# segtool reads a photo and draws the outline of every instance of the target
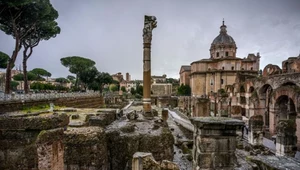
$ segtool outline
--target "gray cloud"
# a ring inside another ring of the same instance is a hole
[[[281,61],[291,56],[298,56],[300,48],[300,0],[254,0],[250,1],[232,0],[216,0],[212,1],[196,0],[147,0],[110,0],[52,0],[51,2],[60,14],[58,21],[62,31],[56,38],[41,42],[34,50],[33,56],[29,60],[28,65],[29,69],[40,67],[44,68],[51,72],[54,77],[64,77],[70,74],[67,69],[60,64],[60,58],[75,55],[90,58],[96,62],[98,70],[108,72],[112,74],[117,72],[130,73],[133,79],[142,79],[142,58],[143,53],[142,40],[143,15],[155,15],[158,20],[158,27],[153,31],[152,50],[152,75],[158,75],[166,74],[170,77],[179,77],[178,73],[181,65],[189,64],[194,61],[209,57],[209,48],[212,41],[218,34],[222,19],[224,17],[228,32],[235,40],[238,47],[237,56],[246,57],[248,53],[261,52],[261,68],[270,63],[281,65]],[[14,42],[12,38],[0,32],[0,50],[11,55]],[[21,52],[16,63],[21,65]]]

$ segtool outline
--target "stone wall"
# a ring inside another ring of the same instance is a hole
[[[173,161],[173,149],[174,139],[169,129],[164,127],[162,123],[156,123],[155,124],[156,120],[145,120],[140,118],[135,121],[116,121],[112,124],[107,127],[106,129],[108,148],[110,166],[108,170],[125,170],[126,166],[130,168],[131,164],[131,160],[135,152],[148,152],[152,153],[156,161],[169,160]]]
[[[50,99],[42,99],[38,101],[28,101],[24,102],[16,101],[15,102],[13,101],[6,103],[0,103],[0,109],[1,107],[0,114],[3,113],[16,111],[35,106],[43,105],[47,105],[50,103],[54,103],[54,105],[59,106],[73,107],[82,108],[98,108],[104,105],[103,97],[92,96],[94,97],[84,97],[70,98]]]

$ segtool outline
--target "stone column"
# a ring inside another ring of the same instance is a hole
[[[263,116],[259,115],[255,115],[257,116],[252,116],[249,121],[249,125],[248,142],[252,145],[263,145],[263,124],[264,126]]]
[[[296,129],[296,125],[295,120],[280,120],[276,128],[277,133],[276,140],[276,155],[279,156],[289,156],[294,157],[296,153],[297,149],[296,145],[297,143],[297,136],[295,135]]]
[[[191,119],[194,126],[194,135],[193,158],[193,170],[204,170],[213,169],[232,170],[234,166],[237,162],[235,154],[236,146],[236,132],[237,128],[241,128],[244,124],[244,122],[240,120],[223,117],[197,117]]]
[[[152,30],[157,27],[156,17],[154,16],[149,16],[145,15],[144,21],[143,38],[144,49],[143,58],[143,105],[144,113],[147,114],[151,113],[151,48],[152,34]]]

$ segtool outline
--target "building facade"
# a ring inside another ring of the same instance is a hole
[[[190,84],[192,92],[192,96],[198,96],[209,95],[216,92],[220,89],[225,89],[227,85],[232,85],[235,81],[238,74],[244,74],[257,75],[259,70],[260,56],[258,52],[257,55],[250,54],[245,58],[240,58],[236,56],[237,48],[236,44],[234,40],[231,36],[227,34],[227,28],[223,20],[223,23],[220,28],[220,33],[213,41],[210,48],[210,58],[201,60],[195,61],[191,63],[190,80]],[[186,75],[185,78],[180,79],[187,79]]]

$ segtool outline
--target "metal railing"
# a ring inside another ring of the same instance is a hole
[[[0,94],[0,103],[11,102],[20,102],[31,101],[48,100],[62,98],[68,98],[85,97],[100,96],[100,93],[98,92],[83,92],[85,93],[79,92],[81,93],[44,93],[26,94]]]

